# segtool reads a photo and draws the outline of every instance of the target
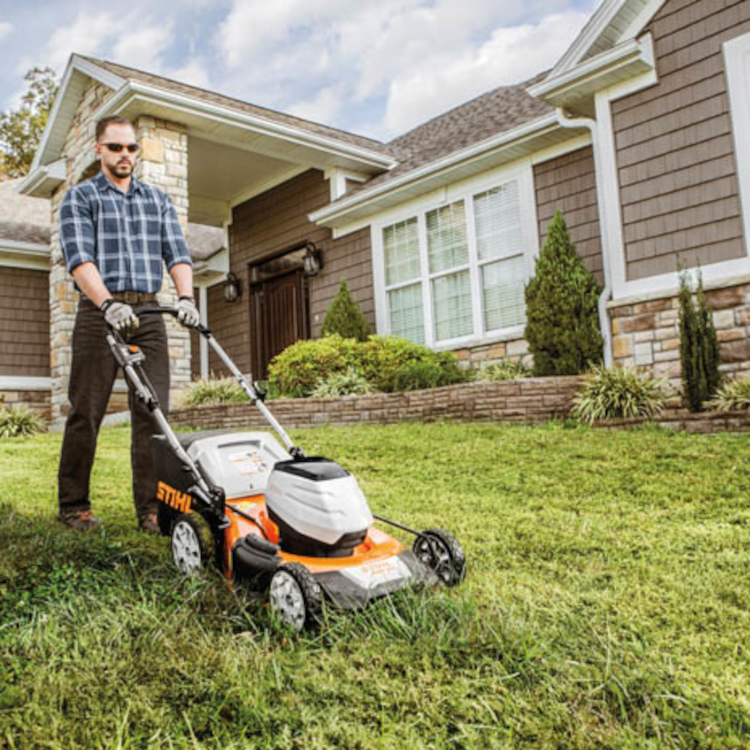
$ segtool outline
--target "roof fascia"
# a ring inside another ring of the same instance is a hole
[[[39,167],[35,170],[30,172],[16,188],[16,193],[38,197],[49,198],[46,189],[48,186],[51,190],[66,179],[66,160],[63,158],[49,164]]]
[[[39,167],[47,155],[47,148],[51,133],[58,127],[59,112],[68,93],[73,76],[77,72],[82,74],[116,90],[125,83],[124,79],[109,72],[73,53],[70,58],[61,82],[58,94],[55,99],[45,130],[31,166],[32,173]]]
[[[608,77],[614,73],[630,67],[634,68],[633,75],[641,74],[646,69],[654,69],[653,37],[649,34],[640,40],[630,39],[602,53],[559,75],[551,76],[526,90],[530,96],[552,102],[556,106],[564,106],[562,99],[572,94],[585,85],[589,87],[599,79],[602,84],[597,88],[604,88],[609,84]]]
[[[311,222],[318,223],[340,219],[354,209],[361,209],[369,203],[391,194],[396,194],[402,189],[426,179],[439,172],[456,166],[465,161],[480,156],[485,152],[494,152],[513,145],[540,134],[545,130],[556,129],[560,127],[555,114],[550,114],[504,132],[423,166],[409,171],[402,175],[381,185],[360,191],[349,197],[311,213],[308,217]]]
[[[577,66],[624,6],[632,0],[604,0],[601,5],[594,13],[576,39],[560,59],[551,72],[549,78],[557,77],[569,71]],[[618,43],[638,35],[661,6],[665,0],[649,0],[626,30],[618,39]]]
[[[97,113],[98,118],[112,111],[120,110],[137,100],[148,103],[165,105],[222,123],[246,128],[262,134],[280,138],[299,145],[310,147],[335,155],[342,156],[359,161],[368,166],[387,170],[396,166],[398,162],[393,157],[330,138],[314,134],[304,130],[202,100],[198,98],[170,91],[131,79],[117,91],[116,95],[105,102]]]

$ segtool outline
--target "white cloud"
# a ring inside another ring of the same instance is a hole
[[[0,22],[0,40],[4,37],[9,35],[13,29],[13,24],[9,22]]]
[[[207,64],[203,58],[195,58],[184,65],[180,67],[173,68],[167,67],[160,70],[160,73],[164,76],[183,83],[205,89],[212,90],[212,84]]]
[[[125,35],[116,37],[111,59],[116,62],[150,72],[155,72],[162,67],[162,56],[173,40],[172,24],[167,22],[158,25],[146,26],[141,23],[137,25],[136,29]]]
[[[390,84],[385,120],[387,131],[394,133],[403,132],[437,114],[498,86],[514,84],[527,79],[554,65],[571,43],[587,19],[586,15],[575,11],[547,16],[539,24],[496,29],[485,43],[474,49],[468,48],[451,60],[438,65],[435,58],[426,58],[395,76]]]
[[[46,46],[45,55],[45,62],[59,72],[63,70],[71,53],[75,52],[85,55],[97,55],[103,47],[105,41],[122,28],[127,28],[124,17],[118,18],[106,12],[98,13],[81,12],[71,24],[59,27],[51,36]]]
[[[327,87],[319,90],[313,98],[309,100],[292,104],[286,111],[295,116],[323,124],[334,125],[344,104],[345,96],[338,87]]]

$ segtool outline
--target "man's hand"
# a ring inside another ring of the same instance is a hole
[[[182,296],[179,298],[178,309],[178,320],[184,325],[190,327],[196,327],[200,322],[200,315],[193,298],[188,296]]]
[[[127,329],[132,327],[134,329],[138,327],[139,321],[132,308],[127,304],[116,301],[111,297],[103,302],[100,308],[104,313],[106,322],[119,332],[123,332]]]

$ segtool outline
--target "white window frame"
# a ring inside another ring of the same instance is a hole
[[[371,224],[376,319],[378,333],[391,334],[387,292],[402,286],[421,283],[424,309],[425,345],[435,350],[447,350],[523,338],[526,324],[485,331],[481,279],[481,270],[484,265],[517,256],[513,254],[479,261],[474,212],[474,197],[508,182],[517,181],[525,276],[527,281],[533,275],[535,261],[539,253],[539,239],[532,162],[530,157],[440,189],[423,197],[408,202],[376,217]],[[426,216],[431,211],[463,200],[464,205],[469,253],[469,263],[449,270],[429,273]],[[457,273],[469,269],[471,294],[473,334],[437,342],[434,333],[432,281],[441,276]],[[383,231],[386,227],[417,217],[421,270],[420,277],[407,283],[386,286]]]

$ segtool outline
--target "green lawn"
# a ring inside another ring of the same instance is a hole
[[[0,747],[432,748],[539,747],[579,748],[750,747],[750,446],[746,437],[681,435],[658,431],[598,432],[586,428],[410,425],[298,431],[294,435],[308,451],[335,458],[357,475],[375,511],[417,527],[444,526],[463,542],[469,562],[468,578],[460,588],[397,597],[357,615],[330,614],[319,634],[294,636],[279,627],[264,608],[229,592],[217,575],[185,581],[173,570],[167,542],[137,533],[129,493],[129,430],[115,427],[102,434],[94,481],[95,511],[104,518],[104,530],[81,536],[53,521],[59,435],[0,441]]]

